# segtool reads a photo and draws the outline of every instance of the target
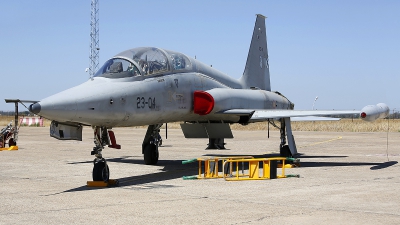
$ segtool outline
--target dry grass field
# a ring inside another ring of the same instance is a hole
[[[343,119],[339,121],[327,121],[305,122],[293,122],[292,127],[294,131],[316,131],[339,132],[387,132],[389,127],[389,132],[400,132],[400,119],[388,119],[383,119],[373,122],[366,122],[359,119]],[[267,122],[260,123],[251,124],[244,126],[237,124],[232,125],[231,128],[234,130],[267,130]],[[15,118],[12,116],[0,116],[0,126],[1,128],[5,126]],[[169,123],[167,128],[176,129],[180,128],[179,123]],[[50,121],[46,120],[44,122],[44,126],[50,126]],[[278,130],[271,125],[270,125],[270,130]],[[275,124],[279,125],[279,122]]]
[[[381,119],[374,122],[366,122],[359,119],[343,119],[339,121],[327,121],[305,122],[292,122],[292,129],[295,131],[314,131],[337,132],[387,132],[389,126],[389,132],[400,132],[400,119],[394,120],[390,119],[389,121],[386,119]],[[245,126],[238,125],[236,124],[232,126],[232,129],[245,130],[267,130],[267,122],[263,123],[256,123]],[[277,129],[270,125],[270,130]],[[277,124],[279,127],[279,121]]]

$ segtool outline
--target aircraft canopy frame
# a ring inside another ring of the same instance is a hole
[[[192,62],[189,57],[181,53],[173,51],[152,47],[138,47],[140,48],[135,48],[124,51],[116,55],[104,64],[95,75],[95,77],[102,76],[100,77],[116,78],[128,77],[142,75],[146,76],[180,72],[189,72],[193,71],[193,67]]]

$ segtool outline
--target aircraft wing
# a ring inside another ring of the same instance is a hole
[[[330,118],[329,116],[347,115],[360,114],[360,111],[352,110],[341,111],[335,110],[255,110],[249,122],[255,122],[264,121],[270,119],[286,118],[290,117],[292,121],[306,121],[329,120],[338,120],[338,118]]]
[[[304,117],[291,117],[291,121],[305,121],[303,122],[310,121],[337,121],[341,119],[341,118],[326,117],[316,116],[306,116]]]
[[[293,121],[307,121],[330,120],[338,120],[338,118],[329,118],[330,116],[349,115],[353,115],[358,114],[363,120],[368,121],[373,121],[380,118],[384,118],[389,115],[389,109],[387,105],[383,103],[380,103],[376,105],[369,105],[365,106],[362,110],[300,110],[277,110],[273,109],[269,110],[265,109],[231,109],[218,112],[220,114],[224,114],[244,116],[248,116],[249,119],[248,122],[258,122],[265,121],[269,119],[289,118]]]
[[[269,120],[267,119],[291,118],[291,121],[325,121],[340,120],[340,118],[333,118],[328,116],[347,115],[360,114],[362,111],[350,110],[341,111],[335,110],[267,110],[245,109],[232,109],[219,112],[220,114],[241,115],[246,115],[250,116],[249,122],[259,122]]]

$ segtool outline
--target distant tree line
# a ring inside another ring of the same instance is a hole
[[[392,119],[392,118],[395,119],[399,119],[400,117],[400,112],[395,112],[391,114],[390,114],[389,118]]]
[[[1,111],[0,109],[0,115],[3,116],[14,116],[14,111]],[[23,112],[19,112],[18,115],[21,116],[33,116],[33,114],[28,111],[21,111]]]

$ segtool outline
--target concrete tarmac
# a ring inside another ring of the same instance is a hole
[[[250,155],[267,157],[273,152],[277,153],[279,142],[279,132],[272,132],[268,140],[266,131],[233,131],[235,139],[225,139],[227,150],[204,150],[208,141],[204,139],[185,139],[180,129],[168,129],[168,139],[165,139],[165,130],[161,131],[163,138],[163,145],[160,149],[160,159],[157,166],[144,165],[140,147],[146,130],[137,128],[124,128],[114,129],[118,144],[123,145],[121,150],[106,148],[102,153],[108,161],[112,179],[120,180],[120,186],[111,188],[88,188],[85,183],[91,180],[94,157],[89,154],[94,146],[92,129],[84,127],[83,141],[60,141],[49,137],[49,128],[21,127],[18,144],[19,151],[0,151],[0,224],[94,224],[98,223],[117,224],[298,224],[400,224],[400,169],[398,162],[400,158],[400,133],[389,133],[388,140],[385,133],[294,132],[300,154],[301,168],[286,169],[286,174],[300,174],[301,178],[292,178],[252,181],[225,181],[221,179],[183,180],[182,176],[197,175],[197,163],[181,165],[182,160],[208,156]]]

